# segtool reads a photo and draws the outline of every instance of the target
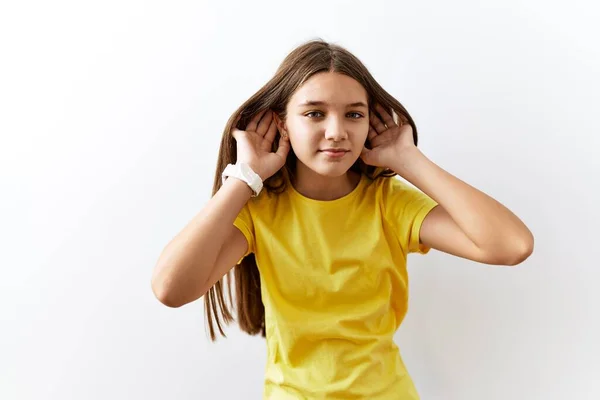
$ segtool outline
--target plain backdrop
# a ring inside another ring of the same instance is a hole
[[[307,39],[322,38],[347,47],[365,63],[377,80],[409,110],[419,130],[421,151],[443,168],[498,199],[528,223],[536,238],[535,253],[517,268],[486,266],[433,251],[427,256],[409,256],[410,310],[396,337],[404,359],[423,399],[475,400],[600,399],[599,195],[600,179],[598,112],[600,58],[596,6],[590,1],[323,1],[277,2],[136,1],[122,0],[113,2],[3,2],[0,8],[1,255],[0,296],[0,398],[8,400],[61,399],[261,399],[266,352],[264,339],[242,335],[234,325],[225,339],[211,344],[205,332],[202,300],[173,310],[157,302],[150,288],[150,277],[161,250],[209,200],[221,133],[230,114],[270,78],[287,53]]]

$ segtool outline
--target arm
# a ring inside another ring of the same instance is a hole
[[[237,179],[227,179],[224,184],[205,206],[165,248],[160,256],[152,275],[152,289],[158,299],[164,304],[171,307],[178,307],[195,300],[205,294],[212,285],[226,274],[245,253],[248,245],[244,235],[232,224],[253,193],[247,184]]]
[[[202,296],[220,279],[246,254],[249,244],[244,234],[233,224],[252,194],[252,190],[246,183],[236,179],[227,179],[223,185],[194,218],[166,247],[160,256],[152,277],[152,288],[157,298],[167,306],[178,307],[195,300]],[[263,181],[283,167],[290,148],[289,139],[285,136],[277,142],[277,150],[273,153],[272,148],[277,133],[276,114],[271,110],[265,109],[253,117],[244,130],[238,129],[237,124],[241,118],[241,113],[237,116],[228,133],[236,141],[237,162],[249,163]]]
[[[534,241],[532,233],[516,215],[494,199],[445,171],[423,155],[418,148],[412,147],[403,151],[401,156],[396,157],[390,168],[421,190],[439,204],[425,218],[420,231],[420,241],[427,246],[451,254],[487,264],[502,265],[517,265],[526,259],[533,251]]]

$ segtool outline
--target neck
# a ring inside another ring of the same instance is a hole
[[[350,170],[341,176],[331,177],[321,175],[300,164],[296,168],[295,176],[292,179],[292,183],[297,192],[308,198],[325,201],[334,200],[345,196],[354,190],[358,184],[361,178],[360,173]]]

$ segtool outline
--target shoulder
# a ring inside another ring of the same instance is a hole
[[[415,197],[421,197],[426,196],[420,190],[409,183],[400,178],[396,175],[391,177],[379,177],[374,180],[377,190],[383,196],[384,200],[403,200],[401,199],[409,200]]]
[[[288,196],[287,193],[287,189],[282,192],[274,191],[264,187],[257,197],[251,197],[245,205],[244,209],[248,216],[254,219],[266,218],[270,220],[276,212],[280,212]]]
[[[377,198],[383,203],[385,203],[394,200],[396,201],[404,195],[409,195],[413,189],[409,184],[401,180],[396,176],[381,176],[372,180],[370,184],[370,190],[374,191]]]
[[[374,180],[379,190],[387,195],[393,194],[397,194],[402,192],[409,191],[414,188],[411,185],[404,181],[399,178],[398,175],[389,177],[385,176],[378,177]]]
[[[380,177],[378,182],[381,202],[384,212],[396,217],[400,215],[408,216],[417,213],[419,213],[425,209],[432,209],[437,203],[420,190],[397,176],[393,177]]]

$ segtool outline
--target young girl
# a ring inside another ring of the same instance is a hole
[[[417,129],[407,110],[382,88],[354,55],[337,45],[315,39],[298,47],[287,56],[272,79],[230,117],[222,138],[212,197],[201,211],[163,250],[153,274],[152,287],[158,299],[167,306],[178,307],[204,296],[211,338],[215,340],[215,324],[223,336],[222,323],[233,320],[231,280],[227,279],[229,305],[224,296],[222,283],[230,270],[234,270],[238,323],[244,332],[266,336],[268,350],[264,394],[267,399],[419,399],[393,338],[408,309],[407,253],[426,253],[432,248],[481,263],[516,266],[533,252],[533,235],[513,213],[492,198],[461,181],[432,162],[417,147]],[[393,177],[397,175],[421,190]]]

